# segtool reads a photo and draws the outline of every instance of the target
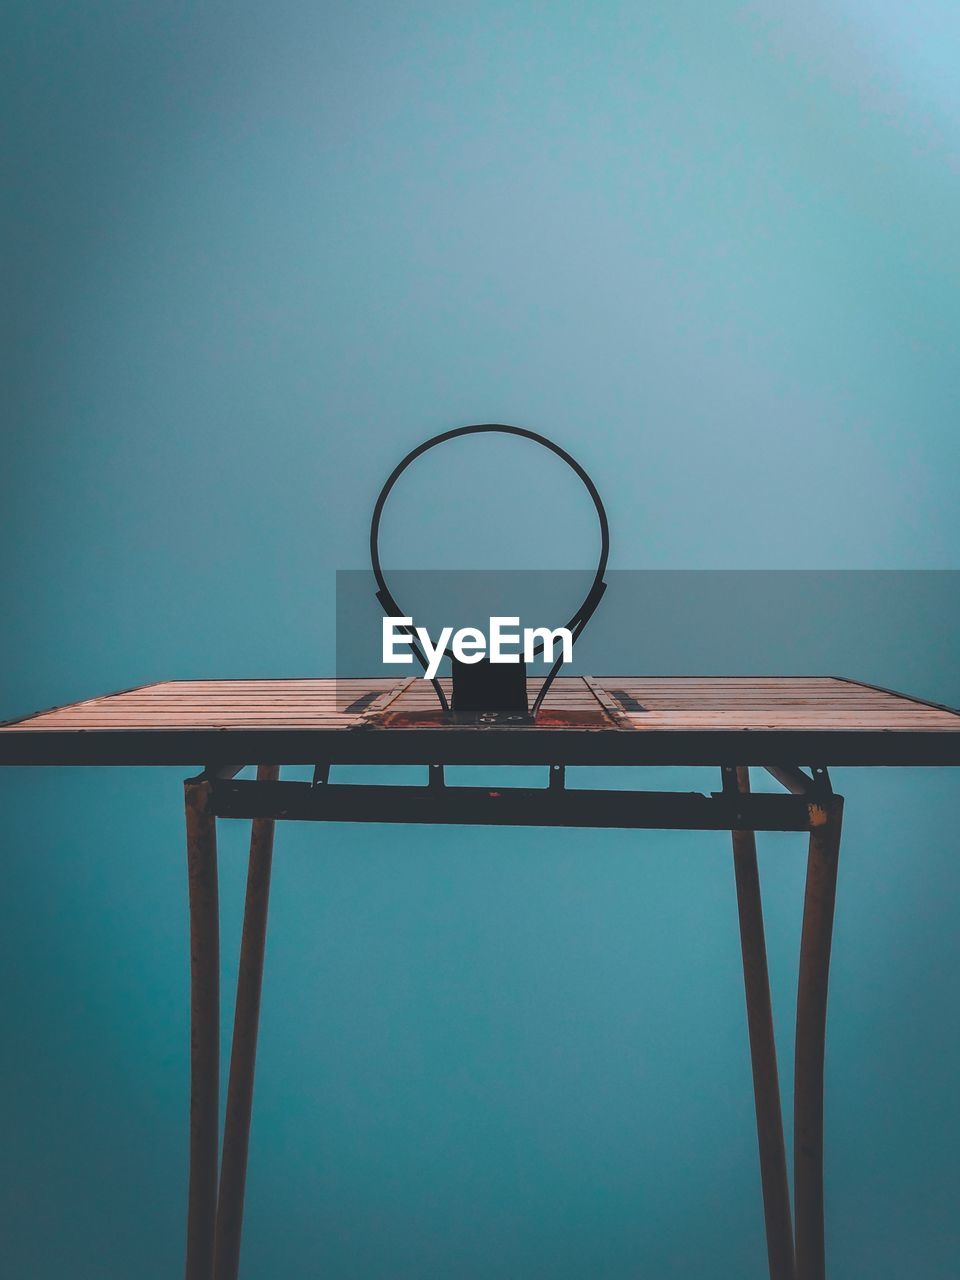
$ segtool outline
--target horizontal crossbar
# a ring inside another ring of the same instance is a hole
[[[816,799],[795,795],[599,790],[548,788],[490,788],[447,786],[405,786],[338,784],[211,779],[209,805],[216,817],[231,818],[379,823],[710,830],[808,831],[827,822],[827,808],[840,798],[827,795]]]

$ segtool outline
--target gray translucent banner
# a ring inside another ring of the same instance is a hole
[[[562,674],[627,675],[840,675],[902,691],[950,706],[960,706],[960,571],[917,570],[863,571],[619,570],[606,574],[607,591],[575,646],[572,661]],[[403,570],[387,574],[389,588],[401,608],[436,639],[442,626],[487,628],[491,615],[519,617],[521,626],[563,626],[574,616],[591,584],[591,571],[471,570]],[[341,679],[366,675],[398,680],[423,675],[420,664],[401,666],[382,662],[382,611],[369,569],[337,572],[336,676]],[[542,662],[529,668],[531,674],[545,671]],[[449,661],[444,661],[439,674],[449,674]],[[356,695],[344,690],[345,701]]]

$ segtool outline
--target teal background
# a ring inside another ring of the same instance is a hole
[[[6,6],[0,88],[4,141],[3,715],[160,678],[321,673],[334,669],[334,570],[364,565],[368,510],[390,466],[427,433],[497,419],[547,431],[584,461],[608,503],[615,568],[955,568],[957,563],[960,12],[947,2],[544,4],[48,4]],[[278,839],[244,1245],[244,1275],[379,1280],[761,1277],[765,1261],[732,875],[726,840],[714,835],[400,830],[288,827]],[[0,939],[3,1272],[22,1277],[165,1278],[181,1272],[186,1176],[188,972],[180,771],[6,770]],[[957,778],[945,770],[839,772],[847,807],[828,1040],[828,1246],[835,1280],[954,1277],[958,1247]],[[571,566],[579,553],[580,514],[558,516],[565,481],[491,449],[455,490],[424,471],[394,527],[405,564]],[[784,1091],[789,1090],[802,860],[797,837],[771,836],[761,852]],[[221,833],[225,993],[233,986],[245,852],[241,824]],[[956,690],[953,637],[936,638],[922,691]]]

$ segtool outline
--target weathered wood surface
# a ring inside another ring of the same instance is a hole
[[[431,686],[420,679],[309,679],[177,681],[158,683],[41,712],[0,727],[0,763],[207,763],[212,759],[265,763],[429,760],[549,761],[554,747],[559,761],[573,763],[804,763],[885,764],[960,763],[960,714],[952,710],[841,678],[825,677],[565,677],[555,681],[534,724],[451,723],[442,718]],[[530,680],[531,698],[540,681]]]

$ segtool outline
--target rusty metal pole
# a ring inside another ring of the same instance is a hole
[[[252,829],[225,1122],[216,1225],[215,1280],[235,1280],[238,1275],[251,1115],[275,824],[272,819],[254,818]],[[260,765],[257,772],[258,781],[275,782],[279,776],[279,767]]]
[[[835,903],[843,802],[841,797],[831,794],[811,804],[811,827],[801,941],[796,1026],[794,1102],[794,1177],[797,1280],[825,1280],[823,1160],[823,1106],[825,1039],[829,967]]]
[[[185,801],[189,888],[191,976],[191,1054],[190,1157],[185,1280],[212,1280],[213,1274],[217,1184],[219,1105],[219,923],[216,820],[209,807],[211,784],[203,778],[185,782]]]
[[[771,1280],[794,1280],[794,1246],[778,1073],[755,837],[754,831],[733,830],[732,837],[749,1039],[752,1067],[769,1270]],[[748,768],[737,768],[736,774],[737,789],[742,793],[750,792]]]

